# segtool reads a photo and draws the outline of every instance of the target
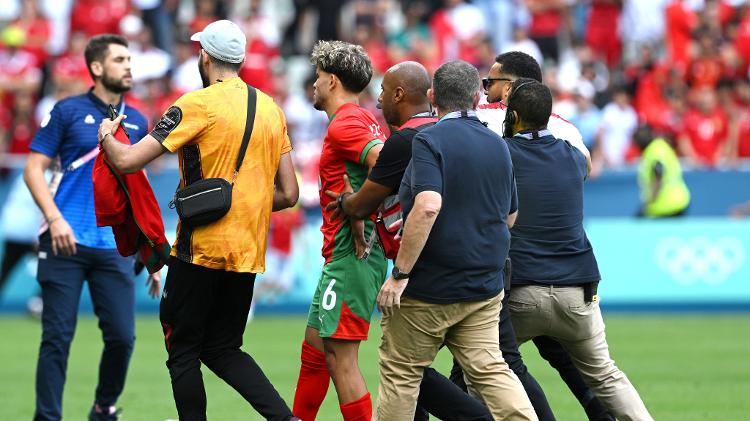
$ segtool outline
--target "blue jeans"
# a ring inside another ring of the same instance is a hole
[[[98,383],[95,394],[95,401],[102,407],[113,406],[123,389],[127,370],[135,339],[134,315],[135,297],[133,274],[133,258],[122,258],[115,249],[96,249],[77,245],[77,254],[68,257],[52,254],[48,234],[40,238],[40,256],[37,276],[42,290],[43,303],[42,326],[43,330],[36,375],[36,408],[34,420],[58,420],[62,418],[62,400],[70,345],[74,336],[81,292],[84,280],[88,281],[95,313],[99,320],[99,327],[103,332],[104,348],[100,362]]]

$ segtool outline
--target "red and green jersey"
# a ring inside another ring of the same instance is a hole
[[[332,222],[329,221],[330,212],[325,212],[325,206],[333,200],[325,194],[326,190],[340,192],[345,189],[343,175],[347,175],[355,191],[361,187],[369,172],[364,160],[372,147],[385,141],[385,137],[375,117],[368,111],[353,103],[348,103],[341,106],[331,118],[324,141],[319,165],[320,189],[320,203],[323,210],[323,223],[321,228],[324,238],[322,253],[326,263],[334,259],[343,257],[354,252],[354,246],[349,222],[338,219]],[[375,224],[368,220],[365,227],[365,237],[367,240]]]

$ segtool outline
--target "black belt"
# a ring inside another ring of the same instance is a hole
[[[583,284],[584,298],[584,303],[590,303],[594,301],[598,301],[598,281],[594,282]]]

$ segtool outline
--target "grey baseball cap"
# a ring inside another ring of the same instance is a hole
[[[239,63],[243,61],[245,57],[246,45],[246,36],[238,25],[228,20],[220,20],[211,23],[205,27],[203,31],[196,33],[190,37],[191,40],[200,42],[202,48],[211,56],[222,61],[230,63]]]

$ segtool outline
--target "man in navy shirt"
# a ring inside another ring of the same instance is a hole
[[[506,144],[476,118],[475,109],[479,99],[479,75],[474,67],[462,60],[444,64],[436,70],[428,96],[438,110],[439,122],[419,132],[412,141],[412,160],[407,168],[399,190],[399,197],[405,217],[403,237],[391,276],[382,287],[377,301],[382,313],[383,338],[380,348],[380,387],[377,407],[378,419],[413,421],[422,373],[432,362],[440,347],[445,344],[457,360],[495,419],[520,420],[538,420],[518,379],[503,360],[498,343],[497,327],[503,292],[503,268],[510,244],[509,230],[516,213],[515,185],[512,166]]]
[[[511,316],[519,344],[543,335],[554,338],[568,351],[586,383],[614,416],[619,420],[653,420],[634,387],[610,357],[596,291],[600,276],[594,253],[583,227],[583,185],[588,173],[588,161],[583,152],[567,141],[555,138],[547,128],[552,108],[552,95],[548,88],[534,79],[521,78],[512,83],[505,120],[505,134],[512,159],[517,184],[519,215],[512,229],[510,255],[513,265],[513,287],[509,300]]]
[[[89,420],[114,420],[119,417],[115,404],[123,389],[127,370],[134,343],[134,313],[135,299],[133,259],[119,256],[111,227],[97,228],[94,208],[92,174],[94,158],[98,152],[98,132],[100,120],[107,118],[107,104],[113,104],[119,112],[129,116],[124,126],[133,139],[141,139],[147,132],[147,121],[141,113],[125,104],[122,94],[131,88],[130,56],[126,39],[113,35],[100,35],[91,39],[85,50],[85,59],[95,85],[88,93],[64,99],[55,105],[31,143],[24,178],[46,221],[46,226],[40,238],[38,276],[44,304],[42,316],[43,333],[37,368],[35,420],[59,420],[62,416],[62,399],[69,348],[74,334],[80,296],[84,280],[88,281],[95,312],[103,333],[104,345],[94,403],[89,415]],[[44,179],[44,172],[58,157],[64,172],[54,194]],[[158,272],[149,277],[149,293],[154,297],[159,295],[160,281]]]

